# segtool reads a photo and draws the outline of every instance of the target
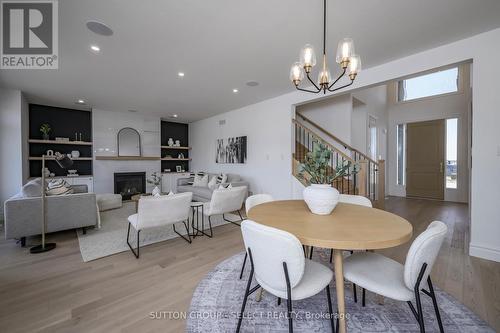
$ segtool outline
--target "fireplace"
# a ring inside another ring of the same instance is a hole
[[[124,173],[114,173],[114,193],[122,195],[123,200],[130,200],[133,195],[147,192],[146,191],[146,172],[126,172]]]

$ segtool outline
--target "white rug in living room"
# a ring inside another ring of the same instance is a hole
[[[135,213],[135,202],[126,202],[121,209],[118,209],[101,212],[101,229],[88,229],[85,236],[80,229],[76,229],[81,253],[84,263],[90,261],[125,251],[130,251],[126,241],[128,222],[127,217]],[[140,232],[140,247],[174,238],[179,237],[173,230],[172,226],[164,226],[156,228],[147,229]],[[136,235],[135,230],[131,228],[130,242],[134,247],[136,243]],[[181,234],[185,234],[185,229],[182,223],[177,223],[176,228]],[[223,224],[222,219],[215,219],[212,226]],[[207,221],[204,228],[208,227]]]

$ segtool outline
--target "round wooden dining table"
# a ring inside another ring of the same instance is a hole
[[[333,249],[334,253],[334,264],[339,322],[339,332],[346,333],[343,267],[343,250],[375,250],[393,247],[404,243],[410,240],[412,235],[412,225],[402,217],[379,209],[344,203],[338,203],[333,212],[328,215],[320,215],[312,214],[303,200],[288,200],[284,201],[274,201],[258,205],[250,209],[248,218],[261,224],[286,231],[296,236],[303,245]]]

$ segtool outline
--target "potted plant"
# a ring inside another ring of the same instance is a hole
[[[50,140],[49,133],[51,130],[51,128],[49,124],[45,123],[40,126],[40,131],[42,134],[43,141],[44,140]]]
[[[312,213],[320,215],[326,215],[330,214],[338,203],[339,191],[332,186],[333,181],[338,178],[347,175],[350,170],[352,174],[357,172],[349,160],[342,164],[338,164],[335,168],[331,167],[331,159],[332,151],[325,145],[318,142],[313,142],[313,150],[306,154],[304,163],[300,165],[299,177],[311,184],[305,188],[303,192],[303,197],[305,201]]]
[[[147,179],[147,183],[154,185],[156,185],[155,186],[152,191],[152,195],[155,196],[159,196],[161,193],[161,191],[159,187],[157,187],[161,184],[162,176],[161,174],[157,172],[153,172]]]

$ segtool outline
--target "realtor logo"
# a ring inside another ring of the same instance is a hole
[[[0,69],[58,69],[58,5],[57,0],[31,1],[9,1],[5,0],[1,2],[1,54]]]

